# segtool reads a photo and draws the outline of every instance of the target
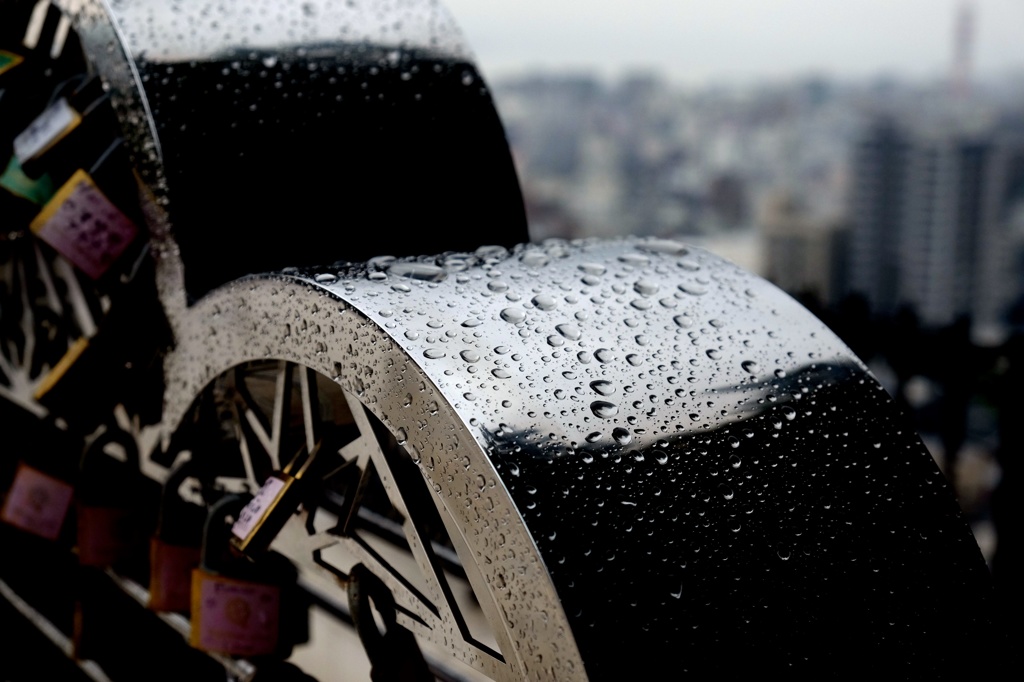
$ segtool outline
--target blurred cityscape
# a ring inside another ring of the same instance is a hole
[[[1001,507],[1016,479],[1016,459],[1024,437],[1015,423],[1024,358],[1024,73],[982,80],[971,75],[972,16],[961,13],[954,27],[948,76],[930,83],[883,76],[867,82],[812,78],[745,86],[679,87],[655,72],[634,73],[613,82],[587,73],[538,73],[497,80],[491,85],[517,160],[533,240],[636,234],[678,238],[705,247],[761,275],[804,302],[852,347],[911,415],[926,444],[954,485],[987,559],[1006,575],[1017,537]]]

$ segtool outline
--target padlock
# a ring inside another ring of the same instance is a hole
[[[90,164],[100,157],[111,141],[119,136],[120,132],[110,100],[110,95],[104,91],[98,77],[83,74],[71,81],[72,85],[66,96],[59,99],[50,108],[63,101],[72,114],[77,114],[77,122],[56,140],[26,160],[18,155],[17,137],[14,146],[16,156],[22,163],[24,172],[31,177],[37,177],[44,173],[49,173],[55,181],[63,181],[84,164]]]
[[[3,6],[4,15],[0,33],[0,88],[5,92],[0,101],[0,139],[6,144],[27,127],[31,122],[47,105],[57,85],[67,80],[83,70],[81,47],[74,33],[65,34],[63,42],[56,47],[61,19],[61,11],[55,6],[49,7],[42,25],[33,26],[30,16],[34,9],[32,3],[25,3],[29,12],[20,16],[17,8],[9,8],[8,3]]]
[[[133,243],[140,232],[132,220],[107,197],[88,172],[79,169],[56,192],[30,224],[31,231],[66,258],[79,270],[94,280],[99,280]]]
[[[11,404],[5,404],[2,416],[21,422],[26,432],[25,445],[9,447],[4,454],[3,479],[10,483],[0,509],[0,520],[27,533],[52,541],[60,539],[74,499],[74,483],[76,472],[75,453],[80,447],[79,442],[74,436],[59,428],[51,420],[40,421]],[[13,475],[7,468],[14,464]]]
[[[79,478],[76,486],[77,532],[78,557],[80,565],[102,568],[117,566],[121,571],[133,576],[147,575],[148,541],[153,529],[156,512],[157,484],[139,472],[139,453],[134,439],[129,433],[109,424],[107,429],[90,443],[81,459]],[[106,451],[111,446],[119,447],[125,459],[120,461]]]
[[[245,497],[230,495],[219,501],[211,508],[205,524],[201,564],[193,573],[190,643],[197,648],[210,652],[251,657],[268,656],[287,657],[294,644],[308,639],[308,614],[298,598],[296,569],[281,555],[271,552],[254,562],[237,552],[229,541],[231,533],[229,524],[241,511],[247,501]]]
[[[306,490],[303,479],[313,464],[323,444],[321,439],[307,455],[304,446],[282,471],[272,473],[239,515],[231,530],[233,536],[231,542],[235,548],[248,554],[255,554],[266,550],[291,516],[303,501]]]
[[[0,519],[11,525],[49,540],[56,540],[59,536],[72,501],[75,488],[69,483],[50,475],[23,462],[20,462],[0,513]]]
[[[149,608],[158,611],[187,612],[191,606],[192,572],[200,565],[203,528],[206,517],[206,508],[182,498],[180,491],[190,478],[196,477],[198,467],[196,459],[188,459],[176,468],[165,481],[159,514],[157,530],[151,540],[150,553]]]

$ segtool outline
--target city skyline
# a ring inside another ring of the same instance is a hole
[[[862,79],[883,76],[936,79],[949,77],[952,65],[955,23],[963,5],[973,5],[972,72],[978,79],[1024,71],[1024,51],[1019,36],[1024,27],[1024,4],[1013,0],[923,0],[840,2],[833,0],[720,0],[714,3],[698,3],[691,0],[639,0],[628,5],[604,0],[588,3],[585,11],[565,0],[522,0],[516,3],[480,3],[469,0],[445,0],[488,78],[503,77],[531,71],[592,72],[608,78],[639,70],[658,70],[682,84],[705,85],[711,82],[739,83],[807,76]]]

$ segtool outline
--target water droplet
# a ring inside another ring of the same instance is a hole
[[[726,485],[722,485],[719,490],[725,500],[732,500],[735,494],[732,488]]]
[[[708,349],[706,352],[707,356],[713,360],[718,360],[721,356],[721,352],[715,349]]]
[[[322,273],[314,276],[314,281],[321,284],[329,284],[335,282],[338,278],[336,275],[328,273]]]
[[[564,337],[572,341],[575,341],[579,339],[581,335],[581,331],[576,325],[569,323],[563,323],[556,326],[556,331]]]
[[[555,308],[557,304],[556,298],[546,294],[538,294],[531,301],[536,308],[543,311],[549,311]]]
[[[598,263],[585,263],[578,266],[580,270],[589,275],[598,276],[605,274],[607,268],[603,265]]]
[[[388,318],[392,317],[394,315],[394,311],[390,309],[384,309],[379,311],[379,314],[381,317]]]
[[[693,319],[686,314],[682,314],[673,317],[673,321],[674,321],[676,325],[682,328],[689,328],[693,326]]]
[[[607,380],[595,380],[590,383],[591,388],[597,393],[602,396],[608,396],[614,394],[616,390],[615,384]]]
[[[754,361],[749,360],[741,362],[741,367],[747,372],[751,374],[756,374],[758,369],[758,364]]]
[[[678,288],[685,293],[699,296],[707,293],[707,288],[701,285],[694,283],[686,283],[678,285]]]
[[[631,366],[636,367],[640,366],[642,364],[643,360],[641,356],[637,354],[628,354],[625,359]]]
[[[632,301],[631,300],[630,305],[635,309],[643,311],[649,310],[653,305],[651,301],[647,299],[636,299]]]
[[[400,427],[397,430],[395,434],[397,445],[405,445],[407,441],[407,433],[405,429]]]
[[[594,431],[596,432],[592,432],[585,437],[586,443],[592,443],[596,442],[602,438],[603,434],[600,432]]]
[[[791,556],[791,552],[787,549],[782,549],[777,552],[780,559],[784,561],[789,560]]]
[[[411,292],[412,288],[407,284],[403,282],[398,282],[391,285],[392,290],[405,293]]]
[[[548,256],[544,252],[537,250],[533,250],[523,253],[520,259],[520,261],[529,267],[542,267],[548,264],[550,260]]]
[[[503,379],[507,379],[511,377],[511,373],[507,370],[503,368],[497,368],[492,370],[492,375],[498,378]]]
[[[657,463],[663,465],[667,463],[669,458],[667,452],[660,450],[654,450],[652,453]]]
[[[636,253],[628,253],[619,256],[618,260],[624,263],[637,266],[644,266],[650,264],[650,259],[646,256]]]
[[[485,246],[478,247],[474,253],[477,257],[485,261],[496,262],[507,257],[509,255],[508,251],[505,247],[498,245],[483,245]]]
[[[504,355],[510,352],[510,348],[506,346],[500,345],[494,348],[494,352],[499,355]]]
[[[547,344],[553,347],[558,347],[562,346],[566,342],[564,338],[558,335],[549,335],[547,338]]]
[[[461,327],[472,328],[482,325],[484,321],[474,318],[469,318],[461,323]]]
[[[594,353],[594,357],[600,362],[605,364],[610,363],[616,360],[616,356],[612,350],[604,348],[599,348]]]
[[[732,468],[740,468],[742,459],[736,454],[731,454],[729,457],[729,463]]]
[[[605,401],[595,401],[591,403],[591,409],[594,415],[600,418],[611,418],[618,414],[618,408],[616,404]]]
[[[480,359],[480,353],[474,350],[469,349],[461,351],[460,355],[465,362],[472,363],[477,363]]]
[[[633,288],[635,292],[643,296],[653,296],[658,290],[658,285],[650,280],[639,280],[634,283]]]
[[[782,369],[778,369],[773,373],[776,377],[781,379],[786,377],[786,372]]]
[[[477,397],[476,395],[470,392],[467,392],[463,394],[464,399],[468,401],[474,401],[478,398]]]
[[[408,278],[411,280],[418,280],[421,282],[442,282],[447,279],[447,270],[439,266],[432,263],[405,263],[397,262],[391,264],[387,271],[401,278]]]
[[[420,336],[419,332],[412,330],[407,330],[404,334],[406,338],[413,341],[418,340]]]
[[[506,282],[498,280],[492,280],[488,282],[487,286],[490,291],[497,293],[502,293],[508,290],[509,286]]]
[[[433,359],[438,359],[446,356],[443,350],[433,348],[429,348],[423,351],[424,358]]]
[[[589,364],[593,359],[593,355],[587,351],[580,351],[577,355],[579,362],[583,364]]]
[[[506,308],[501,311],[500,315],[503,320],[510,323],[517,324],[524,322],[526,318],[526,314],[523,309],[515,307],[509,307],[511,308]]]
[[[791,420],[795,419],[796,415],[796,410],[788,405],[784,405],[780,408],[783,414],[787,420]]]

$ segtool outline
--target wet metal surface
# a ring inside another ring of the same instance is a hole
[[[926,673],[966,665],[957,642],[975,642],[987,629],[987,575],[979,552],[939,471],[872,376],[822,324],[776,288],[705,252],[668,241],[633,240],[481,249],[477,253],[394,260],[252,278],[219,291],[196,306],[196,325],[172,360],[171,416],[183,408],[207,381],[244,358],[274,356],[304,364],[336,379],[374,413],[404,445],[466,540],[518,650],[514,674],[565,678],[578,669],[577,648],[591,678],[613,678],[630,670],[669,667],[701,675],[751,669],[795,670],[804,675],[827,674],[842,657],[864,675],[906,665]]]

